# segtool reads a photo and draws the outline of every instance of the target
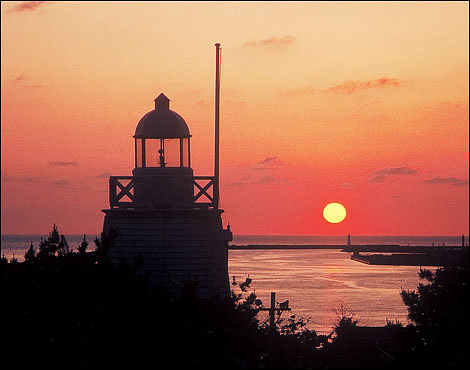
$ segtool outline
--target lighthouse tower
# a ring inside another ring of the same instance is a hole
[[[230,228],[223,229],[221,215],[223,211],[218,208],[218,168],[214,172],[214,176],[194,176],[191,166],[190,149],[191,134],[187,124],[179,114],[170,109],[170,100],[162,93],[154,100],[155,107],[141,118],[137,125],[134,136],[135,148],[135,167],[132,172],[132,176],[111,176],[109,182],[109,198],[110,208],[103,210],[105,214],[103,231],[107,232],[112,227],[119,233],[107,255],[113,263],[118,264],[124,261],[131,265],[139,261],[140,271],[149,274],[151,283],[159,286],[171,294],[178,296],[185,284],[197,284],[197,297],[209,299],[229,295],[227,246],[232,237]],[[216,113],[216,157],[215,162],[218,166],[218,107]],[[218,84],[219,59],[217,54],[216,85]],[[216,86],[216,105],[218,105],[218,87]]]

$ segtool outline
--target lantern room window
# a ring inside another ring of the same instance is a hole
[[[181,167],[191,167],[190,158],[190,139],[188,138],[182,138],[180,141],[181,150],[180,148],[181,156]]]
[[[136,168],[141,167],[145,167],[145,165],[143,163],[143,143],[144,139],[135,139],[135,166]]]
[[[135,168],[146,167],[190,167],[190,138],[163,138],[153,139],[149,138],[145,139],[141,138],[135,138]]]

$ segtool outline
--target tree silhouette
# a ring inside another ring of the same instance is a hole
[[[34,247],[32,241],[29,248],[27,251],[24,256],[26,262],[30,263],[35,261],[36,259],[36,251]]]
[[[79,255],[80,254],[85,254],[87,250],[89,244],[86,239],[86,234],[85,236],[84,234],[83,239],[78,248]]]
[[[343,307],[331,336],[318,336],[315,331],[306,329],[306,321],[293,315],[287,318],[278,318],[276,336],[257,317],[262,303],[250,288],[250,277],[240,284],[232,283],[237,292],[232,291],[230,299],[196,300],[197,281],[186,287],[180,297],[167,296],[162,288],[149,284],[145,275],[139,272],[141,263],[137,260],[130,264],[113,265],[106,256],[118,234],[113,228],[95,240],[96,250],[89,251],[85,235],[76,252],[70,249],[54,224],[53,231],[39,245],[39,254],[30,244],[23,263],[0,259],[1,316],[5,319],[2,324],[2,341],[0,357],[7,368],[39,368],[43,367],[82,368],[133,368],[137,369],[202,367],[206,369],[295,368],[335,369],[346,368],[404,368],[410,365],[431,368],[436,364],[445,369],[466,364],[464,343],[456,340],[458,332],[468,333],[468,271],[457,269],[438,270],[434,273],[423,270],[420,274],[429,284],[420,284],[417,291],[407,291],[402,293],[415,326],[404,327],[400,324],[388,322],[384,328],[366,328],[357,326],[358,320]]]
[[[468,335],[470,321],[469,316],[470,312],[468,299],[470,292],[469,270],[458,267],[443,267],[433,272],[427,269],[420,269],[419,277],[428,283],[419,283],[417,290],[403,290],[401,294],[404,304],[408,307],[409,317],[415,324],[420,337],[420,342],[424,356],[433,366],[437,364],[449,367],[459,368],[467,362],[467,356],[466,343],[458,339],[463,335]]]

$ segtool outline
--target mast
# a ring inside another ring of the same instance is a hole
[[[216,43],[216,65],[215,88],[215,141],[214,164],[214,179],[213,192],[214,208],[217,210],[219,207],[219,126],[220,104],[220,43]]]

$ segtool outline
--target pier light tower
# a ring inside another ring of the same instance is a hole
[[[131,265],[139,261],[140,271],[149,275],[151,283],[162,288],[171,294],[179,295],[185,284],[196,284],[198,298],[210,298],[229,295],[228,267],[228,241],[232,240],[232,234],[229,228],[223,229],[221,214],[224,212],[218,208],[218,154],[218,136],[219,52],[220,45],[216,43],[216,143],[214,176],[194,176],[191,166],[190,151],[190,130],[184,119],[177,113],[170,109],[170,100],[162,92],[154,101],[156,107],[143,116],[138,123],[133,137],[135,144],[135,167],[132,172],[132,176],[111,176],[109,182],[109,198],[110,208],[103,210],[105,214],[103,231],[107,232],[112,228],[117,230],[118,235],[108,253],[110,260],[115,264],[126,262]]]

